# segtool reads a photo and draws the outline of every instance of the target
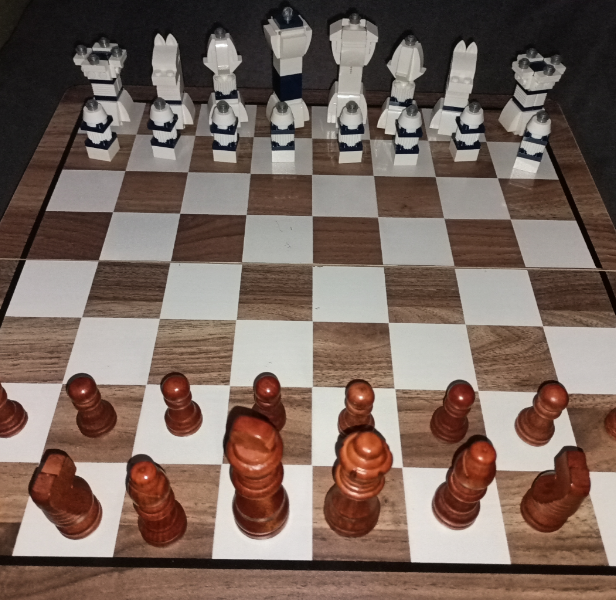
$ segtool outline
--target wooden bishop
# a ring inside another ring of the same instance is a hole
[[[233,514],[239,529],[247,536],[257,539],[272,538],[280,532],[286,524],[289,512],[289,500],[285,489],[282,484],[284,474],[282,465],[283,443],[279,433],[269,421],[257,416],[241,415],[232,424],[225,451],[228,460],[231,465],[231,479],[236,491],[233,500]]]
[[[268,418],[278,431],[282,430],[286,422],[286,412],[281,400],[281,387],[278,379],[273,373],[262,373],[255,379],[253,387],[255,404],[252,409]]]
[[[452,383],[448,388],[442,406],[436,409],[432,417],[430,424],[431,431],[435,437],[445,442],[452,443],[460,442],[466,436],[469,426],[468,415],[475,400],[475,393],[471,385],[464,381],[459,380]]]
[[[117,415],[112,405],[105,400],[101,399],[101,394],[93,378],[87,374],[77,374],[70,378],[67,384],[66,391],[78,412],[76,418],[77,426],[83,435],[94,438],[99,437],[111,431],[117,422]]]
[[[345,408],[341,411],[338,421],[338,429],[340,434],[348,434],[360,428],[374,428],[375,422],[372,414],[372,410],[375,398],[374,392],[372,386],[366,381],[357,379],[352,381],[347,384],[345,392]]]
[[[333,531],[344,537],[358,537],[368,534],[377,524],[380,512],[380,503],[378,496],[385,484],[385,475],[391,469],[393,460],[392,455],[387,444],[375,431],[365,430],[352,433],[345,438],[334,473],[335,484],[328,492],[325,499],[324,508],[325,519]]]
[[[0,383],[0,438],[7,438],[15,436],[26,426],[28,419],[28,414],[20,403],[12,400],[8,399],[6,391]]]
[[[164,377],[161,383],[161,391],[165,402],[168,408],[165,413],[165,422],[168,429],[174,436],[189,436],[197,432],[201,426],[203,421],[202,413],[199,405],[193,401],[189,383],[187,378],[181,373],[170,373]]]
[[[616,439],[616,408],[613,408],[606,416],[604,422],[605,428],[608,434],[612,436],[612,438]]]

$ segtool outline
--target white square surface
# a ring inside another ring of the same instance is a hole
[[[313,322],[291,321],[239,320],[236,324],[230,382],[231,386],[252,386],[257,375],[263,372],[275,372],[283,387],[312,387],[313,375]]]
[[[52,211],[106,212],[112,212],[116,204],[124,176],[124,171],[68,170],[63,170],[59,178],[49,203],[47,210]]]
[[[113,213],[100,257],[103,260],[125,260],[136,261],[140,260],[157,261],[171,261],[175,239],[179,222],[179,214],[145,213]]]
[[[542,326],[542,322],[528,273],[524,270],[489,269],[456,269],[456,276],[466,325],[538,326]]]
[[[338,136],[338,131],[335,124],[327,122],[327,114],[328,110],[327,106],[311,106],[312,130],[312,139],[328,139],[337,140]],[[367,118],[365,125],[364,123],[365,132],[361,139],[365,140],[370,140],[369,124]]]
[[[246,220],[245,236],[243,254],[243,262],[288,263],[313,263],[313,234],[312,217],[300,216],[289,216],[249,215]]]
[[[189,214],[247,215],[250,182],[250,175],[243,173],[188,173],[181,210],[182,213]]]
[[[452,381],[460,379],[467,381],[476,389],[477,385],[466,325],[448,324],[423,324],[389,323],[395,389],[434,390],[445,390]]]
[[[14,400],[20,403],[28,414],[28,420],[23,430],[18,434],[10,438],[0,438],[0,462],[16,462],[39,463],[43,452],[61,389],[61,384],[36,384],[2,383],[9,400]]]
[[[125,385],[145,385],[147,382],[158,329],[159,319],[111,318],[82,318],[76,336],[64,379],[65,382],[76,373],[86,373],[92,376],[98,384]]]
[[[29,497],[13,552],[13,556],[104,557],[113,556],[125,493],[126,463],[76,463],[77,475],[83,478],[90,486],[102,506],[102,519],[98,528],[86,538],[79,540],[71,540],[64,537]]]
[[[254,137],[257,107],[256,105],[245,105],[248,116],[248,122],[241,123],[238,132],[241,137]],[[199,116],[196,131],[197,136],[211,136],[209,121],[208,106],[207,104],[202,104],[199,112]]]
[[[453,258],[445,221],[439,218],[409,218],[379,217],[379,223],[383,264],[415,265],[435,265],[454,266]]]
[[[576,221],[528,220],[513,220],[512,223],[524,262],[526,267],[573,268],[594,268],[595,266]]]
[[[591,484],[591,488],[590,495],[607,558],[609,566],[616,566],[616,515],[614,511],[614,499],[616,496],[616,473],[600,472],[590,472]]]
[[[594,394],[616,394],[616,329],[608,328],[560,327],[545,327],[544,330],[558,379],[566,388],[569,393]]]
[[[152,457],[160,464],[221,464],[223,457],[223,439],[225,434],[229,399],[229,386],[191,385],[192,399],[201,407],[203,422],[199,430],[190,436],[182,437],[171,434],[166,427],[164,417],[167,407],[164,401],[159,385],[148,385],[145,391],[133,449],[133,456],[144,454]]]
[[[85,308],[98,262],[84,261],[38,261],[28,260],[25,264],[7,312],[7,316],[28,317],[82,317]]]
[[[533,173],[520,170],[513,168],[519,147],[519,144],[514,142],[487,142],[488,147],[496,173],[498,178],[525,179],[546,179],[557,180],[558,176],[556,173],[547,150],[545,151],[537,173]]]
[[[312,180],[312,216],[351,217],[378,217],[377,201],[374,177],[370,176],[357,176],[353,177],[332,175],[313,175]]]
[[[237,316],[242,265],[230,264],[211,264],[171,263],[160,317],[164,319],[213,320],[235,320]]]
[[[150,141],[153,137],[149,135],[137,135],[134,142],[127,166],[126,171],[171,172],[188,172],[194,146],[195,136],[181,135],[176,145],[176,160],[154,157],[152,147]]]
[[[229,465],[222,464],[216,514],[212,555],[214,559],[298,560],[312,560],[312,467],[304,465],[285,465],[283,485],[287,492],[289,500],[289,516],[285,528],[273,538],[262,540],[252,539],[243,534],[236,524],[233,516],[232,505],[235,490],[230,480]]]
[[[554,469],[554,458],[564,446],[577,446],[567,411],[563,411],[559,418],[554,421],[555,429],[554,437],[544,446],[538,447],[531,446],[520,439],[515,430],[515,420],[522,409],[532,406],[535,394],[526,392],[484,392],[479,392],[483,418],[487,437],[491,440],[497,453],[497,470],[502,471],[545,471]]]
[[[375,323],[385,323],[389,322],[384,271],[384,267],[313,267],[313,321]]]
[[[511,564],[496,482],[492,482],[480,504],[480,512],[474,524],[466,530],[453,530],[446,527],[437,520],[432,511],[432,500],[437,489],[445,480],[447,469],[427,468],[404,468],[403,473],[409,536],[411,562],[502,564]]]
[[[436,177],[439,194],[444,216],[447,219],[510,219],[509,213],[501,187],[498,180],[493,178]]]
[[[312,175],[313,170],[312,151],[312,139],[300,138],[295,139],[295,162],[272,162],[272,156],[271,141],[270,137],[255,137],[253,143],[251,170],[252,174],[300,175]]]
[[[391,139],[384,140],[370,140],[373,169],[374,176],[414,177],[435,177],[435,172],[429,142],[419,140],[419,151],[418,160],[416,165],[394,165],[394,145]]]

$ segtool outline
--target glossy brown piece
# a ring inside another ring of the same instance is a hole
[[[188,379],[183,375],[179,373],[171,373],[164,377],[161,383],[161,392],[168,407],[165,413],[165,422],[168,429],[173,435],[180,436],[188,436],[193,434],[198,431],[202,424],[203,420],[201,409],[193,400]]]
[[[557,531],[578,510],[583,500],[590,494],[590,476],[584,452],[578,448],[565,448],[555,457],[555,470],[540,474],[534,481],[531,487],[523,498],[520,507],[521,513],[525,521],[536,530],[545,533]]]
[[[366,381],[357,379],[348,383],[345,390],[345,408],[341,411],[338,421],[338,429],[341,434],[348,434],[360,428],[373,428],[375,424],[374,418],[371,414],[375,398],[374,392],[372,386]]]
[[[8,399],[6,391],[0,383],[0,438],[7,438],[15,436],[26,426],[28,419],[28,414],[20,403]]]
[[[616,439],[616,408],[610,411],[606,416],[604,421],[605,429],[609,435]]]
[[[515,423],[516,432],[521,439],[532,446],[543,446],[549,442],[555,432],[554,420],[558,418],[569,402],[569,397],[565,388],[558,382],[542,384],[539,389],[533,401],[533,406],[523,409],[519,414]]]
[[[61,534],[70,539],[83,539],[96,530],[100,523],[102,516],[102,508],[87,482],[80,477],[76,476],[76,466],[72,459],[64,452],[57,450],[51,450],[46,452],[40,464],[35,471],[30,482],[29,489],[30,496],[34,502],[45,514],[48,519],[57,527]]]
[[[78,412],[76,418],[77,426],[83,435],[94,438],[99,437],[111,431],[117,423],[117,415],[112,405],[101,397],[100,392],[93,378],[86,374],[77,374],[69,379],[66,389],[67,393]]]
[[[433,414],[430,424],[430,429],[435,437],[445,442],[452,443],[460,442],[466,436],[469,426],[468,415],[475,400],[475,393],[471,385],[464,381],[455,381],[448,388],[443,402],[443,406],[437,408]]]
[[[334,473],[335,485],[331,487],[325,498],[324,509],[325,519],[332,530],[344,537],[358,537],[368,534],[377,524],[380,512],[380,504],[378,496],[385,484],[385,474],[391,469],[393,460],[392,455],[386,442],[375,431],[357,431],[347,436],[344,441]]]
[[[282,485],[283,477],[282,455],[283,451],[283,443],[279,433],[268,420],[255,416],[240,415],[233,422],[225,450],[227,458],[232,467],[231,479],[236,491],[233,501],[233,512],[236,523],[242,532],[249,537],[257,539],[272,538],[280,532],[286,524],[289,512],[289,500],[285,489]]]
[[[278,431],[282,430],[286,422],[286,412],[281,400],[281,387],[278,379],[273,373],[262,373],[255,379],[253,387],[254,391],[254,403],[253,410],[267,417]]]
[[[138,516],[138,526],[143,538],[148,544],[159,547],[167,546],[184,536],[187,526],[187,519],[183,508],[175,498],[168,479],[163,470],[151,461],[140,461],[133,465],[129,473],[128,492]]]
[[[496,475],[496,452],[490,442],[481,440],[474,443],[457,454],[454,458],[454,464],[448,472],[446,481],[436,491],[432,505],[433,513],[442,524],[452,529],[459,530],[468,528],[475,522],[480,510],[480,501],[484,496],[488,487]]]

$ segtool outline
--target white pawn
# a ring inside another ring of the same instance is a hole
[[[396,131],[394,141],[394,165],[416,165],[418,160],[419,152],[419,140],[422,134],[422,120],[420,112],[416,104],[412,103],[401,113],[396,122]]]
[[[527,172],[536,173],[538,170],[546,148],[551,130],[551,121],[546,111],[542,110],[532,117],[528,123],[521,143],[516,158],[513,168]]]
[[[358,163],[362,161],[363,147],[362,137],[364,133],[364,129],[362,112],[357,103],[350,100],[342,110],[338,122],[339,163]]]
[[[476,161],[478,157],[480,146],[479,135],[485,132],[484,121],[484,114],[483,110],[478,102],[473,101],[464,109],[461,115],[456,121],[457,126],[450,143],[450,149],[454,162],[467,161]]]
[[[111,161],[120,148],[116,133],[111,130],[112,118],[105,111],[101,104],[94,99],[90,99],[86,103],[83,110],[83,119],[80,128],[88,135],[85,144],[89,158],[98,160]]]
[[[270,126],[272,155],[272,162],[295,162],[295,135],[294,116],[286,102],[278,102],[275,106],[271,114],[271,122]]]
[[[171,109],[164,99],[158,97],[152,105],[150,112],[150,119],[147,125],[152,132],[151,144],[154,157],[174,160],[177,158],[176,151],[176,146],[179,139],[179,134],[177,130],[177,126],[178,116]]]
[[[213,138],[213,160],[219,162],[224,162],[237,163],[237,147],[239,139],[238,132],[238,118],[233,111],[228,103],[224,100],[216,103],[212,115],[212,119],[210,128]]]

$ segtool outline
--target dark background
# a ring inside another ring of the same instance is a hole
[[[453,47],[460,38],[476,40],[479,51],[474,93],[512,94],[515,82],[510,66],[516,55],[532,44],[542,55],[561,54],[567,71],[550,96],[561,104],[614,222],[616,218],[616,8],[615,0],[378,0],[323,1],[295,0],[289,4],[299,11],[313,29],[313,40],[304,61],[304,89],[329,89],[338,72],[328,43],[328,24],[354,9],[377,25],[380,37],[373,58],[363,73],[366,90],[389,90],[393,78],[385,65],[402,36],[412,31],[423,44],[427,73],[417,80],[417,91],[443,93]],[[128,49],[128,59],[121,78],[125,85],[151,85],[151,57],[154,34],[172,32],[180,44],[186,86],[211,86],[211,73],[202,63],[207,37],[216,25],[223,25],[231,34],[244,62],[237,70],[238,87],[271,88],[271,57],[261,26],[272,9],[280,5],[274,0],[247,0],[32,0],[11,37],[0,52],[0,215],[4,211],[64,91],[71,86],[88,82],[71,60],[77,42],[90,46],[103,34]]]

